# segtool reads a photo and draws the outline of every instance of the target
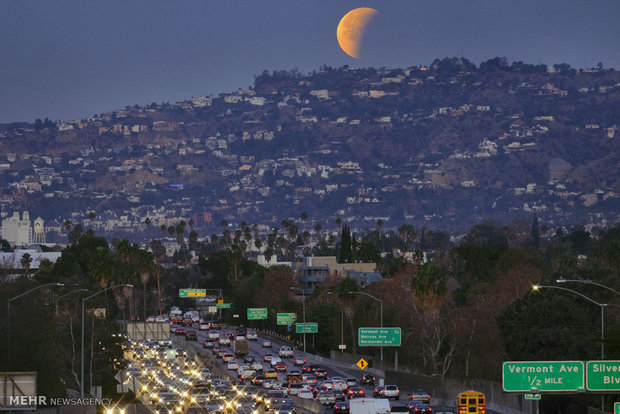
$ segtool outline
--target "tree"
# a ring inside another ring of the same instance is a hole
[[[540,245],[540,232],[538,220],[537,216],[534,216],[534,217],[531,229],[531,235],[534,247],[539,249]]]
[[[341,236],[341,241],[339,263],[348,263],[352,262],[352,249],[351,236],[350,231],[347,225],[345,224],[342,229]]]
[[[24,253],[21,258],[20,263],[22,267],[24,270],[24,274],[27,275],[29,274],[30,267],[33,260],[32,256],[28,253]]]

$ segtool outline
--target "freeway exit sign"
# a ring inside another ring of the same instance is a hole
[[[292,325],[296,320],[296,314],[294,313],[278,313],[277,316],[277,325]]]
[[[196,297],[206,297],[206,289],[179,289],[179,298]]]
[[[616,360],[606,360],[602,361],[588,361],[586,364],[586,386],[589,391],[620,391],[620,361]]]
[[[248,308],[247,311],[247,319],[250,320],[258,320],[267,319],[267,308]]]
[[[401,346],[401,328],[373,328],[367,327],[367,328],[358,328],[358,340],[359,346]]]
[[[296,323],[296,333],[318,333],[318,323],[312,322],[308,322],[304,323]]]
[[[231,308],[231,304],[229,303],[217,303],[216,306],[217,309],[226,309]]]
[[[583,361],[520,361],[514,362],[510,361],[503,363],[503,389],[507,392],[531,392],[536,389],[539,392],[552,392],[570,391],[575,392],[585,387],[585,373]]]

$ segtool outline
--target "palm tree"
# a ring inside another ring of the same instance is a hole
[[[29,253],[24,253],[21,258],[20,262],[22,267],[24,270],[24,274],[27,276],[29,272],[31,264],[33,260],[33,259]]]
[[[64,226],[68,233],[71,230],[72,226],[72,221],[70,219],[66,219],[64,222]]]
[[[382,219],[378,219],[377,222],[377,226],[379,230],[381,243],[381,250],[383,253],[384,249],[382,233],[383,221]]]
[[[90,211],[92,212],[89,212],[89,219],[91,222],[91,224],[94,220],[96,216],[95,212],[94,211]]]
[[[163,314],[162,313],[161,294],[161,264],[166,255],[166,251],[163,245],[160,240],[155,240],[155,239],[150,242],[151,251],[153,255],[155,263],[155,275],[157,284],[158,298],[158,303],[159,315]]]

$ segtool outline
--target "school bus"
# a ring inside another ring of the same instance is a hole
[[[457,410],[458,414],[469,414],[473,413],[482,414],[486,414],[485,401],[485,395],[481,392],[470,390],[460,393],[457,397]]]

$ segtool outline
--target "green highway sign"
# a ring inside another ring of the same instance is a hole
[[[278,313],[277,316],[277,325],[291,325],[295,322],[297,317],[295,313]]]
[[[179,298],[196,297],[206,297],[206,289],[179,289]]]
[[[318,333],[318,323],[314,322],[308,322],[304,323],[296,323],[296,333]]]
[[[615,402],[614,405],[614,414],[620,414],[620,402]]]
[[[537,393],[527,393],[523,395],[526,400],[540,400],[541,398],[541,394]]]
[[[229,303],[217,303],[216,306],[217,309],[226,309],[231,308],[231,304]]]
[[[358,329],[358,340],[359,346],[401,346],[401,328],[376,328],[366,327]]]
[[[586,388],[590,391],[620,391],[620,361],[616,360],[607,360],[603,361],[587,361],[586,366]]]
[[[585,388],[585,376],[584,363],[581,361],[509,361],[503,363],[503,389],[507,392],[532,392],[537,389],[536,393],[541,392],[552,392],[570,391],[574,392]]]
[[[267,319],[268,311],[267,313],[267,308],[248,308],[247,311],[247,319],[250,320],[258,320]]]

